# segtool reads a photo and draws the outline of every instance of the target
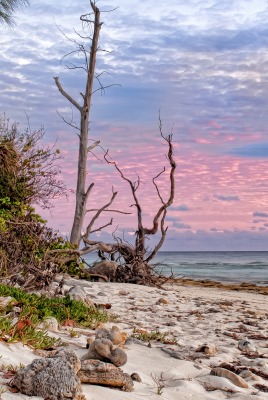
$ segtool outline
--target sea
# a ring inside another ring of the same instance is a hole
[[[216,281],[224,283],[253,283],[262,286],[268,286],[268,251],[225,251],[179,252],[158,252],[157,256],[153,259],[152,264],[156,264],[157,269],[167,276],[173,273],[174,276],[194,279],[199,280],[207,280]],[[88,263],[95,261],[99,258],[96,253],[91,253],[85,258]]]

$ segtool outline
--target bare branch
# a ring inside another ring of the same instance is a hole
[[[139,187],[140,181],[139,176],[137,182],[133,182],[124,175],[122,171],[118,166],[117,163],[108,159],[108,155],[110,157],[108,153],[109,150],[107,150],[104,156],[104,158],[108,164],[113,164],[116,169],[119,173],[122,178],[123,179],[129,183],[131,190],[132,196],[134,200],[134,204],[137,210],[138,225],[138,229],[141,230],[143,229],[142,222],[142,210],[140,204],[136,195],[136,191]]]
[[[112,225],[113,221],[113,218],[111,218],[111,220],[109,222],[102,226],[91,231],[90,234],[101,231],[103,229],[111,225]]]
[[[71,122],[67,121],[58,111],[57,109],[56,111],[57,113],[60,118],[68,125],[76,129],[76,130],[80,130],[78,127]]]
[[[117,196],[117,192],[114,192],[113,190],[112,195],[110,201],[99,209],[98,209],[96,213],[92,218],[86,229],[86,231],[84,235],[82,235],[82,238],[83,240],[89,238],[90,234],[93,232],[99,231],[103,228],[109,225],[111,225],[112,219],[108,225],[103,226],[100,230],[99,228],[96,230],[92,231],[92,228],[95,222],[99,217],[103,211],[109,207],[113,202],[116,196]]]
[[[146,259],[146,262],[150,262],[155,256],[159,250],[162,246],[165,240],[168,227],[165,228],[164,225],[165,219],[167,212],[167,210],[165,209],[162,216],[161,221],[161,237],[157,245],[156,245],[154,249],[151,253]]]
[[[153,227],[149,229],[148,228],[144,228],[144,230],[145,234],[154,234],[156,233],[158,229],[159,219],[164,211],[173,203],[175,191],[175,180],[174,176],[176,167],[175,159],[174,161],[173,154],[172,135],[168,135],[167,137],[164,136],[162,132],[162,127],[161,120],[160,118],[159,126],[161,135],[167,143],[168,145],[168,153],[167,157],[169,161],[170,167],[170,172],[169,176],[170,182],[170,192],[168,200],[162,204],[162,205],[157,212],[153,220]]]
[[[106,209],[102,211],[105,212],[109,212],[118,213],[126,215],[130,215],[133,213],[129,212],[126,212],[114,209]],[[90,212],[98,211],[98,209],[90,209],[86,210],[87,213]]]
[[[91,145],[87,148],[88,153],[89,152],[99,145],[100,144],[100,140],[98,141],[96,141]]]
[[[63,96],[72,104],[73,104],[81,113],[83,109],[82,108],[67,92],[63,89],[59,81],[59,77],[54,77],[55,82],[58,89]]]
[[[112,84],[104,86],[99,82],[100,86],[99,88],[94,90],[92,94],[93,94],[99,91],[105,92],[105,89],[115,86],[122,86],[119,84]],[[97,80],[99,81],[98,78]]]
[[[159,198],[162,203],[163,205],[164,203],[164,202],[159,190],[158,186],[156,182],[156,179],[165,172],[166,168],[165,170],[165,166],[162,171],[157,175],[153,178],[153,183],[155,187]]]
[[[86,204],[89,195],[94,186],[94,183],[91,183],[88,188],[85,195],[85,202]]]

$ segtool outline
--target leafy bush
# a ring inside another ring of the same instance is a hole
[[[79,274],[81,270],[78,257],[75,253],[51,253],[52,250],[62,249],[74,250],[75,248],[51,229],[46,226],[46,221],[36,213],[32,203],[38,204],[44,208],[49,208],[51,199],[66,193],[65,185],[57,179],[57,175],[60,171],[55,163],[60,157],[58,149],[40,147],[40,141],[44,134],[43,130],[32,132],[28,129],[21,134],[16,123],[9,126],[9,120],[0,117],[0,277],[9,279],[11,284],[17,283],[30,289],[35,288],[40,288],[49,284],[56,272],[61,271],[71,273],[75,275]]]

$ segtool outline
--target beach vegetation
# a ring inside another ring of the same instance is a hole
[[[3,385],[0,385],[0,400],[2,400],[2,394],[6,393],[7,392],[7,388]]]
[[[158,395],[161,396],[165,387],[169,387],[174,386],[174,384],[175,382],[181,379],[175,378],[177,377],[167,375],[163,372],[161,372],[159,373],[151,374],[151,377],[154,382],[157,396]]]
[[[107,312],[96,308],[94,306],[88,307],[83,302],[71,299],[69,296],[59,298],[51,298],[33,293],[28,293],[22,289],[0,284],[0,296],[5,297],[10,296],[13,300],[0,308],[0,340],[8,342],[15,342],[19,341],[27,345],[37,349],[50,349],[63,344],[59,339],[50,336],[45,329],[41,329],[37,326],[48,317],[55,317],[59,323],[63,323],[67,320],[71,320],[78,326],[95,329],[99,323],[107,322],[109,318]],[[14,319],[14,306],[17,313],[19,309],[19,316]],[[73,329],[70,334],[73,338],[78,335]]]
[[[163,393],[163,389],[165,388],[165,384],[163,376],[163,373],[159,374],[161,375],[151,374],[151,376],[155,384],[156,388],[156,394],[161,396]]]
[[[80,337],[80,333],[77,331],[73,329],[70,329],[69,332],[70,337],[74,338],[75,337]]]
[[[57,164],[61,157],[59,149],[52,147],[44,147],[41,143],[44,133],[43,129],[32,132],[29,126],[24,132],[20,131],[18,124],[10,122],[6,117],[1,117],[0,122],[0,279],[7,279],[11,285],[16,283],[28,289],[39,288],[49,285],[56,272],[67,272],[73,275],[79,275],[83,268],[75,251],[75,247],[56,232],[46,226],[46,222],[35,210],[32,204],[37,204],[42,208],[47,209],[51,207],[51,200],[67,193],[65,185],[58,177],[60,170]],[[59,248],[59,253],[50,253]],[[65,249],[74,253],[65,253]]]
[[[50,336],[43,330],[39,330],[35,329],[34,325],[24,325],[21,329],[19,323],[13,324],[12,317],[6,317],[0,316],[0,339],[9,343],[16,342],[21,342],[26,345],[30,346],[37,349],[48,349],[52,348],[56,345],[60,345],[60,341],[56,338]]]
[[[13,374],[22,368],[26,367],[25,366],[25,365],[21,363],[17,364],[7,364],[3,363],[1,364],[0,365],[0,371],[3,371],[13,373]]]
[[[164,332],[160,332],[159,330],[151,331],[146,331],[136,328],[134,328],[131,337],[133,337],[139,340],[150,343],[152,341],[160,342],[164,344],[177,344],[178,342],[176,338],[174,336],[172,332],[168,331]]]
[[[67,320],[73,320],[78,325],[85,327],[95,328],[99,323],[108,321],[109,317],[106,310],[100,310],[93,306],[88,306],[81,301],[71,299],[69,296],[59,297],[53,297],[51,298],[44,295],[38,295],[34,293],[28,293],[24,290],[6,285],[0,285],[0,296],[11,296],[14,300],[14,302],[10,302],[3,310],[5,312],[12,312],[14,305],[21,308],[20,320],[28,318],[35,325],[41,322],[48,317],[55,317],[60,324]]]

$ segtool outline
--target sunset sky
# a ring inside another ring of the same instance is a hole
[[[119,7],[112,12],[102,13],[101,48],[110,51],[99,53],[97,72],[107,71],[102,77],[103,85],[115,85],[95,94],[92,107],[90,136],[93,141],[100,140],[103,148],[110,149],[111,157],[116,160],[126,175],[135,180],[138,174],[141,180],[139,198],[144,207],[144,217],[148,227],[159,204],[152,183],[152,177],[158,174],[166,163],[166,148],[159,135],[158,118],[160,110],[164,133],[173,133],[176,160],[177,164],[175,201],[167,217],[168,236],[163,250],[267,250],[268,234],[268,2],[263,0],[169,0],[156,2],[152,0],[100,0],[96,3],[101,10],[106,11]],[[80,102],[86,77],[81,69],[70,70],[65,67],[73,62],[80,66],[82,60],[71,58],[60,61],[64,55],[74,50],[73,43],[64,37],[75,38],[74,30],[80,31],[79,15],[90,12],[89,0],[71,0],[32,0],[31,6],[16,14],[17,27],[11,29],[1,25],[0,46],[1,61],[0,76],[0,113],[5,114],[25,128],[29,116],[32,130],[44,126],[46,131],[45,140],[61,149],[64,158],[61,162],[62,177],[70,192],[69,199],[57,199],[50,213],[41,211],[50,225],[66,236],[70,231],[74,206],[78,138],[76,134],[58,115],[78,121],[76,112],[61,95],[55,85],[53,76],[59,76],[64,89]],[[103,236],[104,240],[110,240],[110,232],[116,229],[129,241],[135,227],[135,210],[129,206],[133,203],[127,184],[119,178],[113,168],[102,161],[102,152],[100,148],[89,160],[88,183],[95,182],[94,191],[89,203],[89,208],[99,207],[110,199],[112,187],[119,192],[113,207],[134,215],[114,215],[114,226]],[[162,175],[159,182],[164,199],[168,194],[168,173]],[[99,223],[107,222],[110,216],[106,215]]]

